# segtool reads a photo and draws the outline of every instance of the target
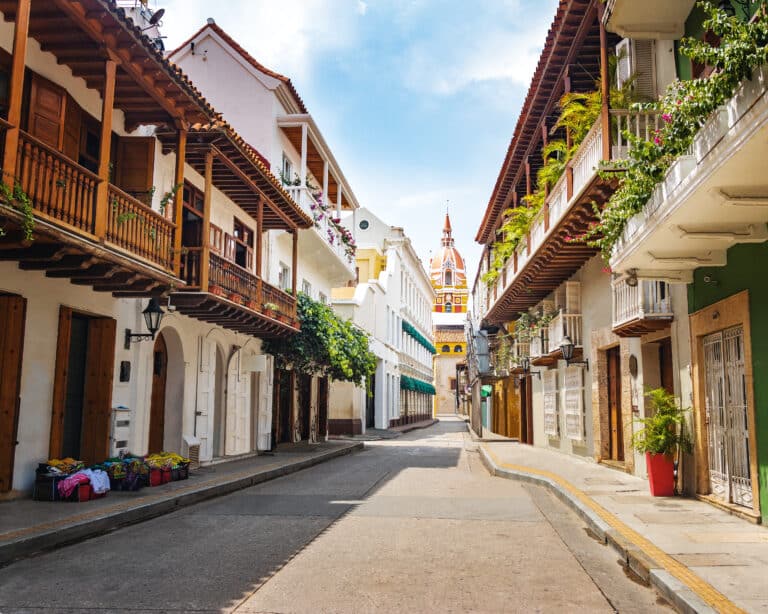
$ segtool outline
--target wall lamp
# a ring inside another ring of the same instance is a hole
[[[160,306],[157,299],[153,297],[149,301],[146,308],[142,312],[149,333],[132,333],[131,329],[125,329],[124,349],[129,349],[132,341],[154,340],[162,319],[164,312]]]
[[[638,282],[637,271],[636,269],[629,269],[625,278],[625,282],[627,286],[633,288],[638,286]]]
[[[565,335],[560,345],[562,356],[568,367],[572,364],[585,366],[588,371],[589,365],[588,360],[578,361],[573,360],[574,350],[574,344],[569,336]]]
[[[518,377],[519,381],[529,376],[537,376],[540,380],[541,374],[539,371],[533,372],[530,370],[531,365],[529,357],[523,357],[521,360],[521,368],[523,369],[523,373]]]

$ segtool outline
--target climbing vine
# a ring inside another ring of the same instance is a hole
[[[370,351],[368,335],[353,325],[351,321],[342,320],[329,306],[314,300],[300,292],[297,299],[297,309],[300,326],[300,332],[287,338],[264,341],[264,351],[274,356],[279,367],[284,368],[292,368],[298,372],[330,377],[335,380],[348,381],[360,385],[375,373],[376,365],[375,355]]]
[[[768,61],[768,22],[765,17],[767,3],[763,0],[760,6],[764,18],[747,23],[730,15],[708,2],[699,2],[707,17],[703,23],[704,30],[712,32],[720,41],[716,46],[706,41],[688,38],[681,41],[680,52],[695,62],[712,67],[715,71],[707,78],[679,81],[671,84],[663,98],[657,103],[633,105],[636,109],[659,112],[663,121],[650,142],[640,139],[629,133],[623,133],[631,145],[627,159],[612,163],[613,167],[623,171],[619,180],[619,186],[602,210],[595,209],[600,221],[585,235],[589,244],[600,248],[604,258],[608,260],[629,219],[643,209],[657,184],[663,181],[669,168],[677,158],[687,152],[698,132],[712,113],[731,98],[736,88],[743,80],[751,78],[753,71]]]
[[[7,204],[20,212],[22,216],[21,225],[21,229],[25,240],[30,241],[34,240],[33,233],[35,225],[33,204],[30,198],[17,181],[12,188],[4,183],[0,183],[0,198]],[[0,227],[0,236],[5,235],[5,230]]]

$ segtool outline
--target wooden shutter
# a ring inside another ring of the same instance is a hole
[[[114,175],[114,180],[118,188],[132,195],[139,197],[145,197],[151,192],[153,185],[153,178],[155,147],[155,139],[151,137],[118,137],[117,157]]]
[[[29,121],[29,130],[30,134],[52,147],[61,150],[64,132],[64,121],[67,95],[64,89],[37,75],[33,75],[31,86]]]
[[[557,370],[553,369],[542,372],[543,395],[544,415],[544,430],[545,434],[555,437],[559,436],[558,394],[557,389]]]
[[[221,228],[213,224],[210,224],[209,229],[209,246],[211,250],[215,253],[221,255],[222,251],[223,243],[223,232]]]
[[[72,309],[61,305],[60,309],[53,392],[52,411],[49,446],[49,458],[59,458],[61,453],[66,397],[72,315]]]
[[[20,391],[26,311],[26,301],[22,296],[0,296],[0,493],[10,491],[12,486],[13,473],[20,404]]]
[[[116,332],[116,321],[111,318],[95,318],[89,320],[83,410],[83,434],[81,446],[82,460],[87,464],[99,462],[109,456],[110,448],[109,444],[112,406],[112,395]]]
[[[233,262],[235,261],[235,240],[233,236],[228,233],[224,233],[224,258]]]
[[[197,403],[195,423],[195,435],[200,441],[200,460],[210,460],[214,453],[211,446],[211,439],[213,431],[215,383],[217,375],[216,370],[216,346],[212,341],[204,337],[200,337],[199,350],[199,371],[197,387]]]
[[[584,413],[584,402],[583,369],[579,366],[571,366],[566,368],[563,386],[563,398],[566,436],[571,440],[580,441],[584,441],[584,426],[585,422]]]
[[[81,149],[81,137],[82,115],[81,109],[71,96],[67,96],[64,120],[63,141],[63,146],[62,150],[65,156],[78,163]]]

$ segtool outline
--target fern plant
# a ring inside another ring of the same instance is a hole
[[[679,448],[685,452],[691,452],[691,442],[685,427],[685,416],[686,410],[681,407],[674,396],[663,388],[655,388],[647,391],[645,395],[648,400],[653,413],[648,417],[636,419],[643,426],[632,435],[632,446],[639,452],[643,453],[673,455]]]

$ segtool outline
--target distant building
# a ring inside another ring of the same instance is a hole
[[[464,330],[464,322],[466,318],[468,293],[464,260],[455,246],[449,216],[446,212],[440,248],[430,260],[430,279],[435,292],[432,317],[433,323],[433,331],[437,353],[434,362],[434,370],[436,393],[434,407],[435,413],[455,413],[457,408],[457,364],[464,362],[466,351],[466,340]]]

